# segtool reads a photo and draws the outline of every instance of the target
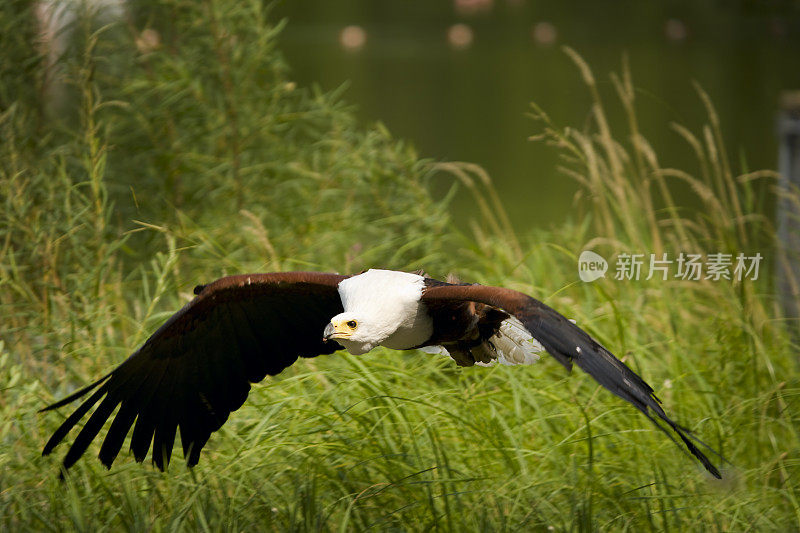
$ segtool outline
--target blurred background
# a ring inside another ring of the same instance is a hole
[[[800,1],[739,1],[327,0],[4,0],[0,2],[0,497],[0,531],[74,530],[469,531],[798,531],[800,520],[800,374],[797,366],[800,296],[800,191],[782,192],[776,170],[779,148],[800,147],[800,97],[788,101],[781,92],[800,89]],[[418,351],[306,359],[253,388],[249,400],[209,442],[200,464],[191,472],[177,456],[167,474],[138,464],[124,451],[110,473],[88,453],[63,484],[56,476],[64,449],[41,459],[42,446],[68,413],[36,411],[107,373],[193,296],[193,286],[233,273],[302,270],[355,272],[374,267],[414,270],[521,290],[566,314],[650,383],[669,412],[721,455],[722,482],[710,479],[642,416],[579,370],[570,374],[549,358],[527,368],[462,368]],[[586,249],[610,258],[642,254],[762,257],[760,276],[724,279],[671,277],[616,281],[613,275],[584,284],[576,265]],[[788,103],[797,113],[781,115],[786,140],[778,144],[776,113]]]
[[[578,184],[557,171],[558,154],[543,144],[527,140],[541,129],[526,113],[532,101],[545,110],[556,125],[582,126],[590,122],[591,96],[581,82],[578,69],[562,50],[563,44],[574,48],[594,70],[601,98],[616,100],[609,73],[621,71],[624,57],[629,63],[637,93],[637,114],[642,131],[658,153],[662,166],[695,170],[698,162],[690,147],[667,125],[674,120],[696,132],[708,120],[692,83],[698,83],[713,99],[736,172],[775,167],[777,159],[776,114],[781,90],[800,88],[800,3],[793,1],[705,1],[682,0],[643,2],[634,0],[547,2],[532,0],[366,0],[343,2],[302,0],[276,3],[275,16],[288,20],[278,42],[299,85],[318,85],[325,91],[345,86],[345,96],[362,122],[382,121],[395,135],[416,145],[422,157],[478,162],[492,177],[512,220],[517,224],[544,226],[566,222]],[[457,222],[471,215],[473,201],[462,191],[453,202]],[[615,101],[606,109],[612,126],[624,126],[622,107]],[[674,185],[677,204],[699,207],[687,188]],[[436,183],[440,195],[448,184]],[[763,206],[771,216],[772,203]]]

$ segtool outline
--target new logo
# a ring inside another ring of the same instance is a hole
[[[589,250],[585,250],[580,254],[578,264],[578,273],[581,280],[585,282],[592,282],[604,276],[608,269],[608,263],[601,255]]]

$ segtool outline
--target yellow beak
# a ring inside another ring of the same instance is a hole
[[[350,335],[349,331],[345,331],[341,324],[335,325],[333,323],[329,323],[325,328],[323,334],[323,341],[327,341],[331,339],[344,338]]]

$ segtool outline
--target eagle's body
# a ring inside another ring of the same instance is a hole
[[[351,319],[359,325],[353,335],[332,337],[353,355],[364,354],[378,345],[397,350],[424,349],[449,355],[461,366],[489,365],[497,361],[506,364],[529,364],[538,360],[537,354],[544,349],[516,319],[504,313],[491,312],[488,306],[471,302],[442,308],[431,308],[421,300],[428,285],[438,283],[415,273],[373,269],[346,279],[338,284],[338,291],[345,311],[330,320],[333,325],[346,324]],[[438,322],[451,322],[449,331],[434,328],[434,315]]]
[[[100,449],[99,458],[109,468],[132,427],[131,449],[137,461],[144,460],[152,444],[154,464],[162,469],[168,464],[178,430],[189,467],[197,463],[201,450],[209,438],[246,399],[251,384],[281,372],[298,358],[332,353],[342,346],[354,354],[363,354],[378,346],[401,350],[417,348],[449,354],[460,366],[532,363],[546,350],[568,369],[575,363],[613,393],[634,405],[673,440],[673,435],[656,420],[664,421],[712,474],[719,478],[719,472],[693,443],[690,433],[667,417],[651,387],[580,328],[544,304],[524,294],[504,288],[440,282],[418,274],[383,270],[370,270],[355,276],[310,272],[294,272],[229,276],[195,289],[197,297],[169,319],[138,350],[112,372],[91,385],[44,409],[55,409],[95,390],[58,429],[43,449],[46,456],[93,406],[97,405],[63,460],[66,470],[82,455],[116,408],[120,406]]]

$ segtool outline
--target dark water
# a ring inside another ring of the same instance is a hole
[[[327,91],[349,82],[344,98],[355,105],[363,122],[382,121],[396,136],[410,141],[424,157],[475,162],[488,169],[513,220],[520,225],[551,225],[567,220],[577,184],[557,171],[557,157],[553,149],[526,140],[538,127],[526,114],[530,101],[539,104],[557,124],[584,127],[589,115],[589,97],[576,67],[559,47],[566,44],[577,50],[593,69],[620,141],[626,138],[619,106],[608,73],[620,70],[623,55],[627,53],[638,92],[638,114],[642,128],[664,164],[695,172],[698,168],[689,148],[667,125],[675,120],[698,132],[707,119],[692,85],[694,79],[713,97],[736,170],[776,167],[775,115],[780,91],[800,88],[800,12],[794,2],[648,1],[535,2],[527,0],[483,2],[489,9],[473,14],[458,13],[454,1],[410,0],[367,0],[348,2],[298,0],[277,6],[276,14],[289,20],[282,36],[282,47],[298,83],[319,85]],[[360,25],[366,32],[366,44],[357,51],[347,51],[339,43],[340,30],[348,25]],[[470,47],[456,51],[448,44],[447,29],[458,22],[470,25],[474,38]],[[545,20],[558,34],[553,45],[538,44],[532,37],[532,28]],[[463,192],[456,200],[455,211],[462,221],[469,215],[471,203]]]

